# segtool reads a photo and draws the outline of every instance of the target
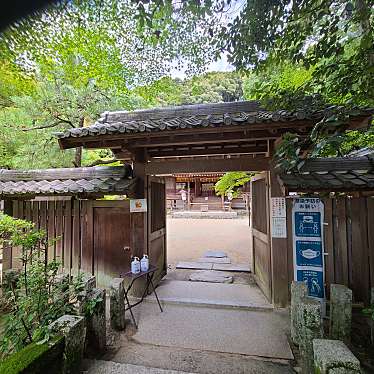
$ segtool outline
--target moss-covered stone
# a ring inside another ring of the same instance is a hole
[[[357,359],[344,343],[338,340],[316,339],[313,342],[315,374],[334,374],[332,373],[341,374],[360,374],[361,372],[359,359]]]
[[[81,365],[82,360],[86,333],[84,317],[71,315],[64,315],[50,325],[50,329],[53,331],[59,331],[65,338],[65,343],[63,355],[62,369],[62,373],[67,374],[71,374],[80,373]]]
[[[41,374],[45,373],[52,374],[61,374],[61,365],[64,347],[64,337],[58,337],[47,343],[42,344],[32,343],[27,346],[18,352],[11,355],[0,363],[0,373],[13,374]]]

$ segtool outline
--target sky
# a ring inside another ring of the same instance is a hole
[[[227,60],[227,55],[223,54],[220,59],[214,62],[211,62],[207,67],[207,72],[227,72],[235,70],[234,66],[230,64]],[[171,70],[170,75],[172,78],[176,78],[185,79],[186,77],[185,71],[175,68]]]

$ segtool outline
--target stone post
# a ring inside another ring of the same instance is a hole
[[[118,330],[123,330],[125,327],[125,314],[124,291],[124,278],[114,278],[111,283],[110,288],[110,320],[112,328]]]
[[[299,344],[302,361],[302,374],[314,374],[313,339],[323,338],[322,307],[320,301],[307,297],[300,302],[298,309],[298,319],[300,326]]]
[[[54,331],[59,332],[65,337],[65,344],[63,357],[62,374],[73,374],[81,372],[81,365],[83,356],[85,339],[86,333],[84,317],[69,315],[64,315],[50,325],[50,329]]]
[[[335,284],[331,284],[330,293],[330,338],[333,339],[341,340],[346,342],[350,341],[351,333],[352,307],[352,290],[347,287],[343,285]]]
[[[94,354],[99,353],[105,350],[106,344],[106,290],[102,289],[94,288],[88,295],[86,303],[88,307],[88,312],[86,315],[87,332],[86,347],[86,352],[89,354]],[[92,302],[92,310],[90,306]]]
[[[78,314],[81,315],[85,315],[84,311],[88,296],[96,286],[96,277],[90,274],[89,274],[84,273],[82,277],[82,281],[84,285],[84,289],[78,295]]]
[[[93,275],[85,273],[82,278],[82,280],[85,286],[85,291],[89,292],[89,291],[93,290],[96,286],[96,277]]]
[[[299,335],[301,327],[300,323],[298,320],[298,315],[297,311],[302,299],[308,296],[308,291],[307,284],[304,282],[292,281],[291,286],[291,310],[290,308],[291,314],[291,338],[294,344],[299,345]]]
[[[343,342],[339,340],[315,339],[313,342],[315,373],[322,374],[359,374],[361,373],[359,360],[357,359]]]

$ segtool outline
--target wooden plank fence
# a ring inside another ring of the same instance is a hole
[[[374,285],[374,197],[361,197],[357,198],[345,197],[337,197],[335,198],[324,198],[323,201],[325,205],[324,236],[325,252],[329,254],[325,258],[325,281],[327,298],[329,298],[329,291],[331,283],[343,284],[351,288],[353,292],[354,301],[368,304],[370,299],[370,290]],[[292,199],[287,199],[288,235],[288,271],[289,285],[293,279],[293,249],[291,229],[292,219]]]
[[[58,238],[60,239],[50,245],[46,253],[46,259],[48,262],[54,259],[58,260],[61,264],[65,271],[71,274],[76,274],[80,268],[89,273],[93,273],[94,266],[93,247],[93,202],[90,200],[60,200],[32,201],[14,200],[12,203],[12,215],[16,218],[25,219],[34,223],[36,229],[44,230],[48,239]],[[21,267],[20,261],[18,258],[21,252],[21,248],[12,248],[10,255],[8,254],[9,267]]]

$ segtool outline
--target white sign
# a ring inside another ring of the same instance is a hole
[[[273,238],[287,238],[287,233],[286,218],[284,217],[272,217],[272,223],[271,230],[271,234]]]
[[[324,249],[323,234],[324,206],[322,201],[318,198],[295,198],[293,201],[292,218],[294,272],[294,279],[298,281],[302,281],[306,282],[308,286],[309,296],[323,300],[325,296],[324,289]]]
[[[281,217],[286,218],[286,199],[283,197],[272,197],[271,200],[272,217]]]
[[[271,212],[272,218],[271,225],[271,234],[273,238],[287,238],[286,212],[286,201],[284,197],[272,197],[271,200]]]
[[[140,212],[147,212],[147,200],[145,199],[131,199],[130,202],[130,211],[131,213]]]

